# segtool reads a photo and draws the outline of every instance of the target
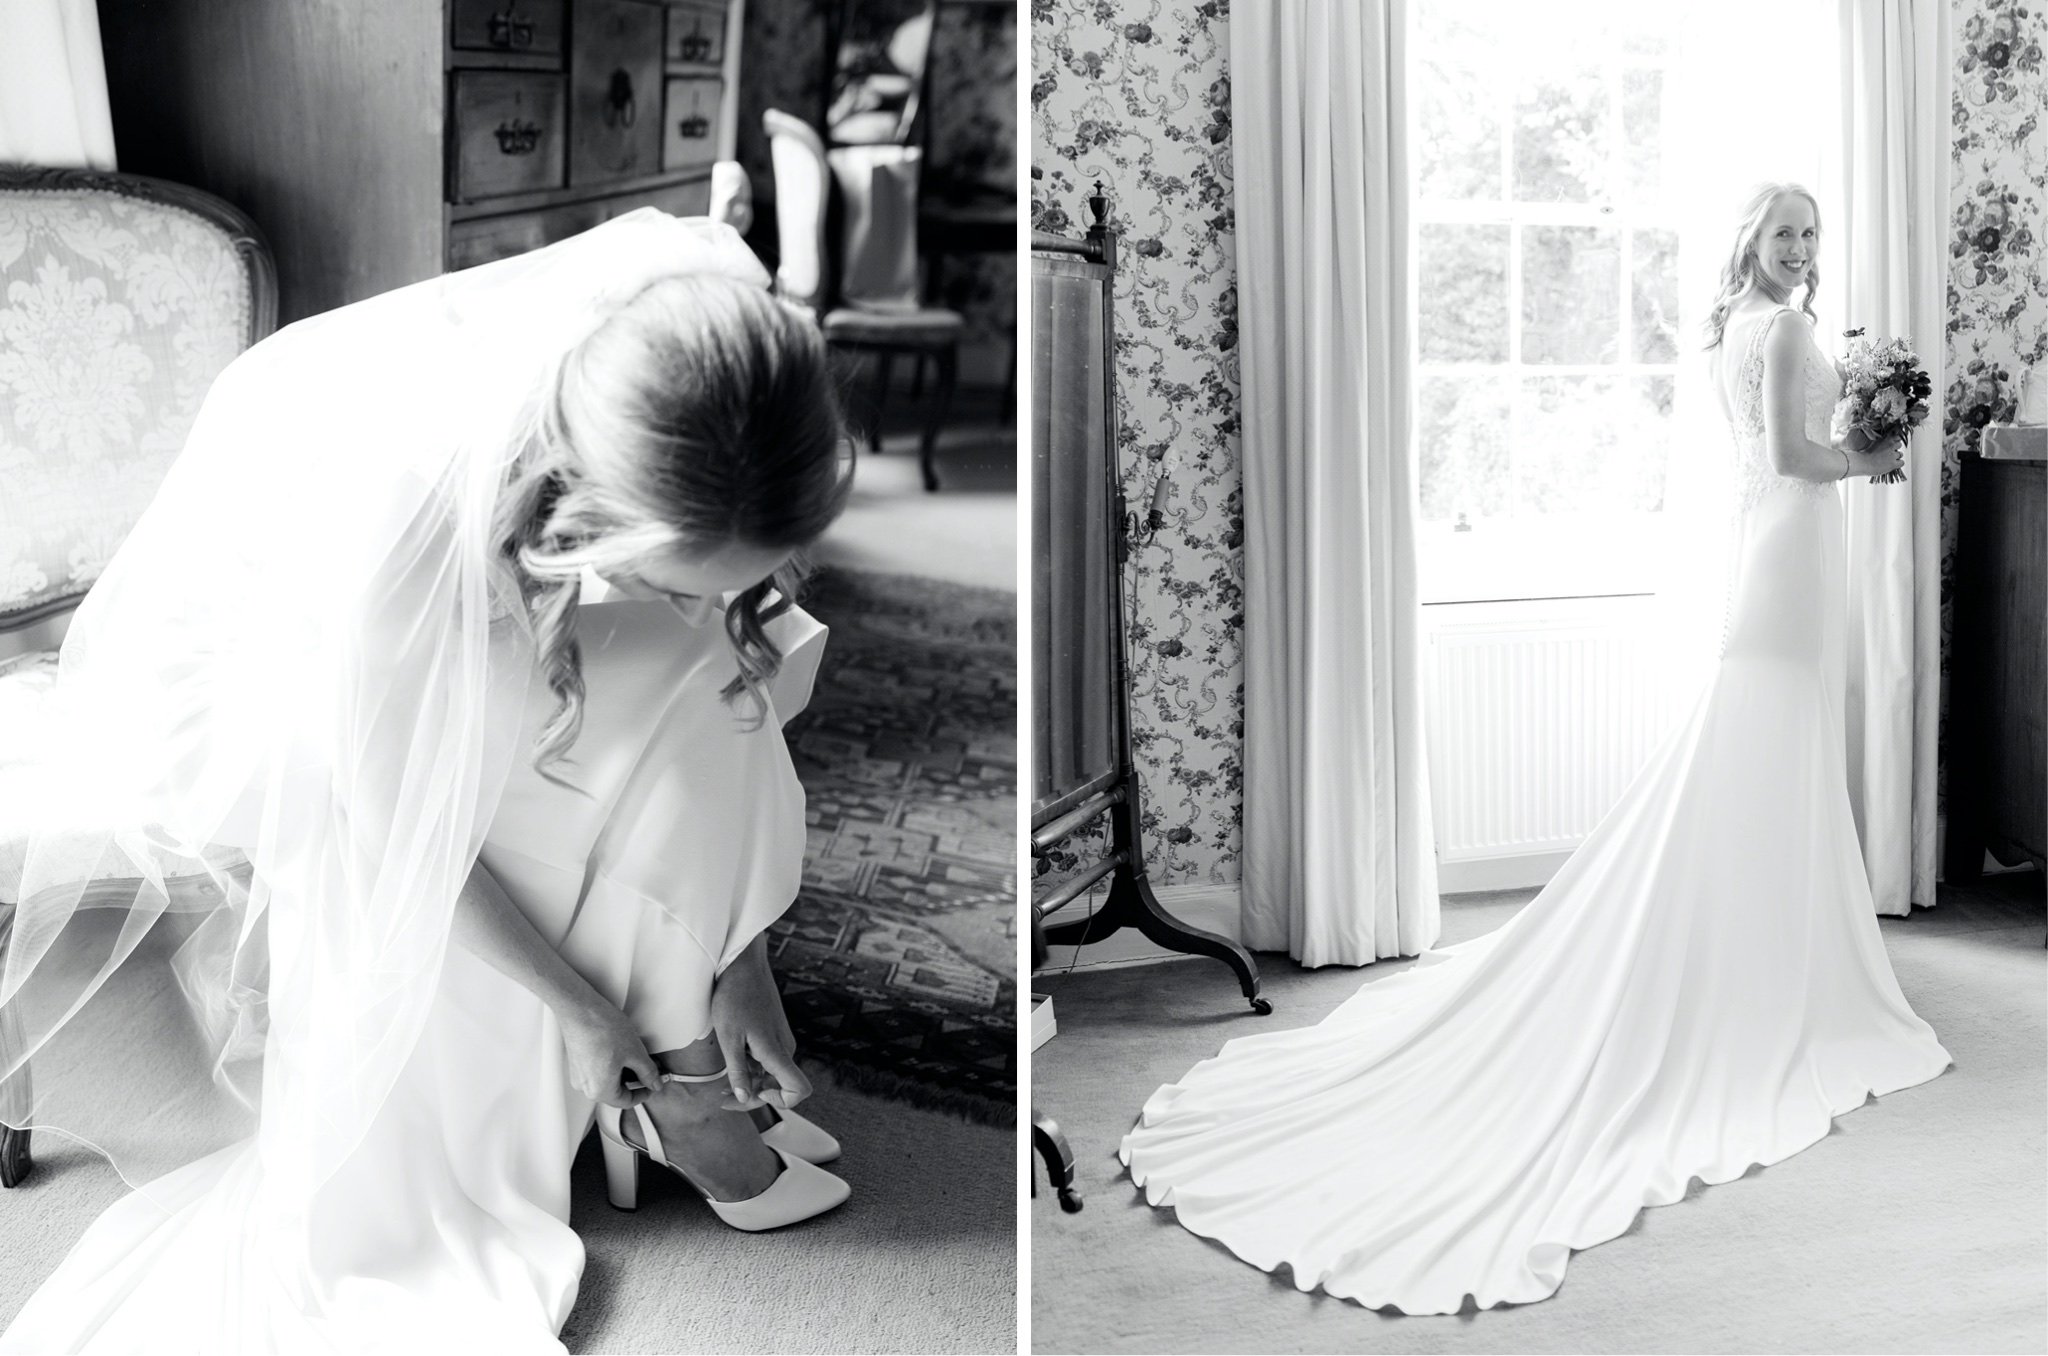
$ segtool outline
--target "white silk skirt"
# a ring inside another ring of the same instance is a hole
[[[567,1083],[559,1025],[536,996],[451,944],[437,998],[411,1057],[357,1150],[317,1194],[309,1214],[290,1230],[249,1227],[266,1210],[261,1156],[252,1138],[205,1157],[127,1194],[98,1219],[0,1337],[4,1352],[284,1352],[464,1350],[553,1353],[580,1283],[584,1249],[569,1224],[569,1168],[595,1109]],[[587,691],[583,732],[552,783],[519,757],[480,856],[518,906],[579,973],[632,1017],[654,1051],[682,1047],[705,1033],[711,984],[718,971],[795,899],[805,840],[804,801],[774,712],[755,730],[718,695],[736,671],[722,628],[689,628],[663,603],[586,604],[577,620]],[[775,628],[791,660],[776,685],[776,707],[793,712],[807,697],[824,630],[798,612]],[[547,718],[552,696],[538,680],[529,691],[525,739]]]
[[[796,642],[823,633],[808,617],[792,612],[775,634],[795,654],[776,684],[777,709],[750,731],[748,700],[728,705],[719,694],[737,671],[721,627],[691,628],[662,602],[620,601],[583,605],[577,620],[586,690],[582,733],[549,781],[523,757],[516,762],[481,853],[482,862],[541,933],[582,976],[633,1019],[653,1052],[677,1049],[707,1034],[710,981],[794,900],[800,880],[805,837],[804,797],[778,726],[806,697],[818,646]],[[525,745],[552,711],[555,697],[537,680],[529,693]]]

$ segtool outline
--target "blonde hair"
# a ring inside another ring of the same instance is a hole
[[[573,624],[584,567],[626,566],[662,550],[697,559],[730,544],[795,552],[815,540],[844,508],[853,468],[822,336],[807,314],[753,286],[709,273],[657,279],[625,303],[557,364],[536,405],[532,429],[500,493],[493,539],[520,585],[534,629],[538,662],[558,703],[535,742],[535,767],[543,772],[566,753],[580,731],[584,686]],[[722,693],[729,703],[744,693],[754,701],[753,728],[767,715],[766,689],[783,657],[764,627],[791,604],[806,567],[794,553],[788,563],[729,603],[723,620],[740,672]]]
[[[1805,199],[1813,211],[1816,240],[1821,234],[1820,210],[1816,199],[1804,186],[1794,183],[1767,183],[1756,187],[1742,208],[1732,253],[1722,269],[1718,292],[1704,325],[1708,340],[1704,348],[1711,350],[1722,342],[1726,319],[1734,303],[1754,285],[1780,304],[1791,294],[1759,267],[1757,248],[1764,222],[1777,203],[1787,196],[1797,195]],[[1812,303],[1821,279],[1816,265],[1810,256],[1805,277],[1806,286],[1800,309],[1812,320],[1816,318]]]

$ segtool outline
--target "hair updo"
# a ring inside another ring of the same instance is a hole
[[[534,427],[501,492],[494,539],[518,580],[534,627],[537,659],[559,704],[535,742],[535,765],[543,770],[567,751],[580,731],[584,687],[573,623],[584,567],[626,566],[662,550],[697,558],[734,544],[770,551],[800,550],[821,535],[844,506],[852,479],[847,443],[823,338],[809,315],[753,285],[701,272],[658,279],[630,298],[562,358],[536,404]],[[794,556],[787,565],[731,601],[723,619],[740,671],[722,695],[752,697],[756,728],[767,715],[766,687],[783,658],[764,626],[791,603],[805,566]]]

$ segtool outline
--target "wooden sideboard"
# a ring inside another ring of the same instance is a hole
[[[744,0],[352,0],[349,4],[239,0],[100,0],[100,17],[120,167],[205,189],[247,211],[272,245],[278,264],[282,323],[439,273],[530,250],[646,204],[682,215],[706,211],[712,163],[734,156]]]
[[[1986,849],[2003,865],[2048,865],[2048,461],[1993,459],[1965,451],[1960,461],[1957,537],[1952,583],[1952,622],[1947,729],[1945,882],[1966,883],[1980,878]]]

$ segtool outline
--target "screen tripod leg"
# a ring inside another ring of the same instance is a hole
[[[32,1118],[34,1100],[31,1089],[29,1066],[24,1058],[21,1066],[0,1091],[0,1116],[4,1116],[6,1124],[0,1126],[0,1188],[13,1188],[25,1178],[32,1166],[31,1131],[25,1128]],[[11,1063],[14,1056],[28,1048],[21,1025],[18,1005],[8,1004],[0,1013],[0,1064]],[[13,906],[6,906],[0,919],[0,955],[12,940]]]
[[[1075,1185],[1076,1167],[1073,1154],[1062,1131],[1054,1120],[1034,1109],[1032,1113],[1032,1130],[1035,1153],[1045,1161],[1048,1178],[1056,1193],[1062,1210],[1067,1213],[1079,1212],[1083,1205],[1079,1190]],[[1034,1171],[1032,1186],[1036,1195],[1036,1175]]]
[[[1170,950],[1209,957],[1225,963],[1236,974],[1243,994],[1256,1014],[1271,1014],[1271,1003],[1260,995],[1260,977],[1256,963],[1245,947],[1218,934],[1196,928],[1175,917],[1160,904],[1148,881],[1119,872],[1113,881],[1104,912],[1114,912],[1121,923],[1137,927],[1147,939]]]

